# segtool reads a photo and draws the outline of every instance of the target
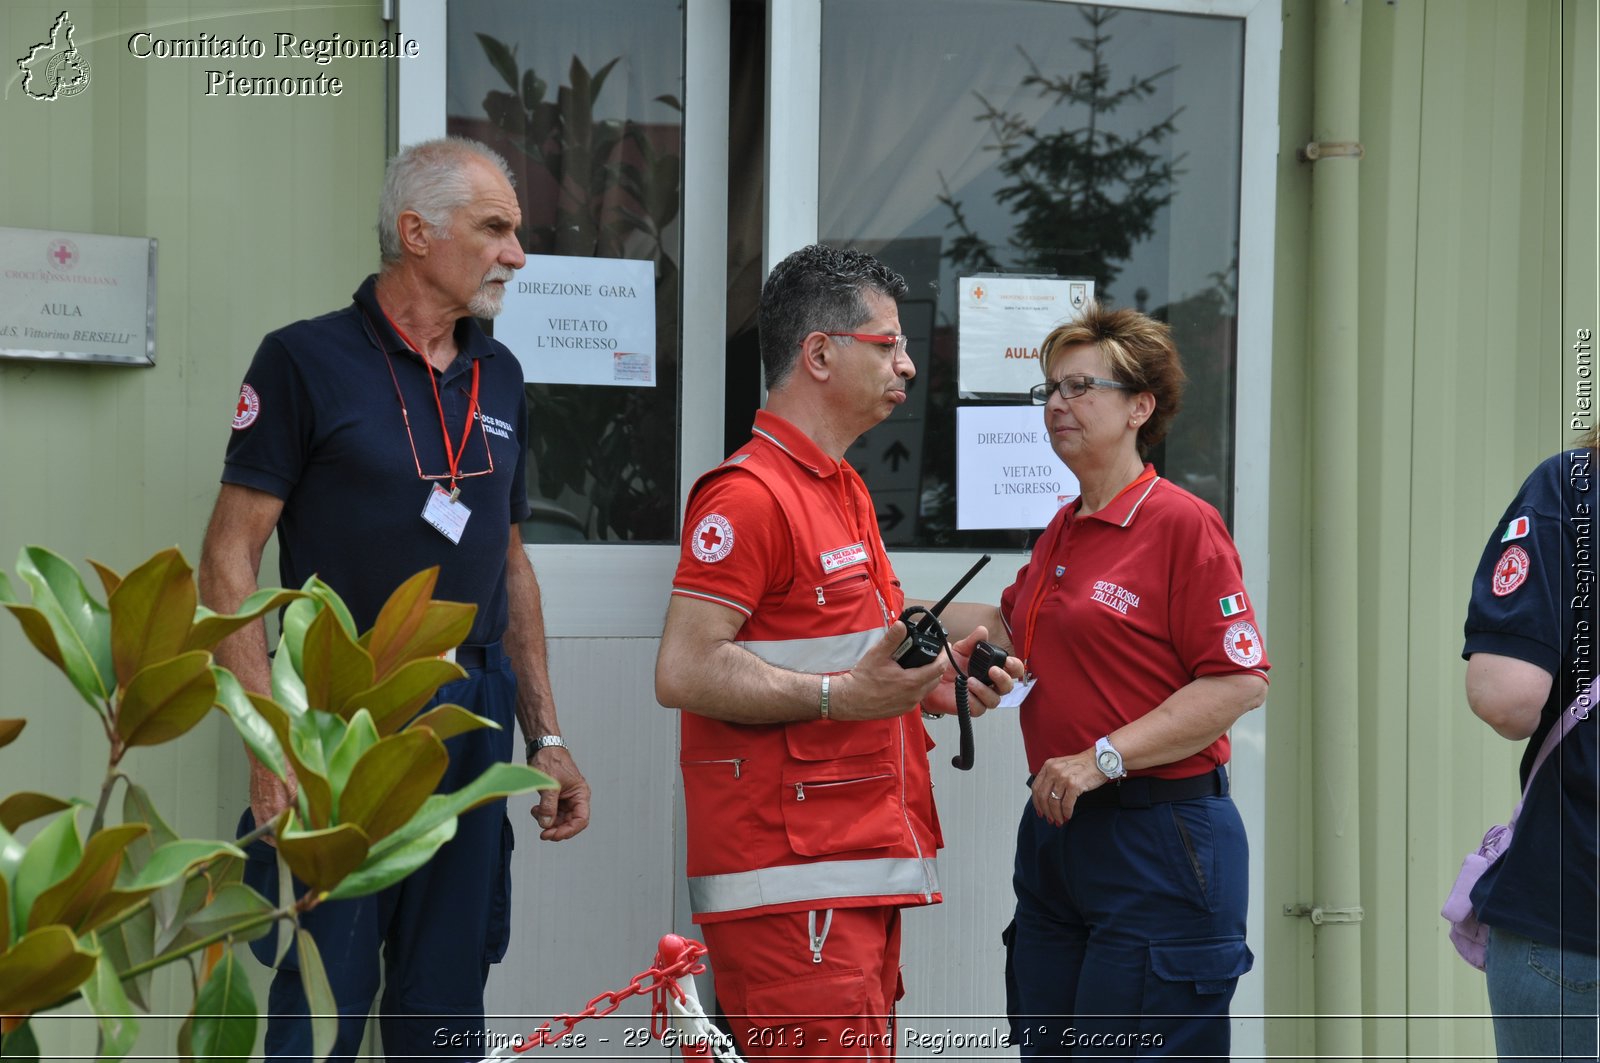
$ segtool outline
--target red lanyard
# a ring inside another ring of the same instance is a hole
[[[474,417],[478,407],[480,364],[478,359],[472,359],[472,379],[468,410],[459,447],[452,447],[437,381],[437,372],[427,358],[420,353],[409,338],[385,312],[385,316],[392,328],[412,352],[422,359],[427,369],[440,420],[452,492],[456,488],[460,464],[465,451]]]

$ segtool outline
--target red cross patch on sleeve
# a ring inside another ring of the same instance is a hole
[[[1492,591],[1495,596],[1503,597],[1509,595],[1519,588],[1527,579],[1531,566],[1531,559],[1526,550],[1519,546],[1510,546],[1503,554],[1495,566],[1492,581]]]
[[[693,555],[702,562],[713,563],[721,561],[730,554],[734,543],[734,531],[729,520],[720,514],[709,514],[696,525],[690,541]]]
[[[257,392],[247,383],[242,385],[233,415],[231,427],[235,430],[241,430],[248,427],[255,422],[259,413],[260,403]]]

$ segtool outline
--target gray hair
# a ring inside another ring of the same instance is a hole
[[[759,311],[760,350],[768,389],[782,387],[798,362],[800,342],[812,332],[843,332],[857,329],[872,316],[865,297],[870,290],[898,302],[910,292],[903,277],[866,252],[812,244],[789,255],[771,271],[762,289]]]
[[[446,235],[453,212],[470,201],[471,191],[465,163],[473,157],[489,163],[510,183],[515,185],[505,158],[480,142],[460,137],[445,137],[414,144],[404,149],[391,160],[387,168],[379,206],[378,232],[382,262],[387,266],[402,260],[402,248],[398,231],[398,216],[408,210],[416,212],[436,235]]]

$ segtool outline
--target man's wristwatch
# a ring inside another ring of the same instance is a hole
[[[1111,743],[1107,735],[1097,740],[1095,744],[1095,763],[1099,770],[1111,780],[1119,780],[1127,774],[1121,755]]]
[[[525,760],[530,760],[541,749],[551,747],[557,747],[571,750],[568,744],[560,735],[545,735],[540,737],[527,739],[525,750]]]

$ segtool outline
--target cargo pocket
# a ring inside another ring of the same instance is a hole
[[[1023,1019],[1020,1013],[1020,1003],[1014,963],[1014,949],[1017,931],[1016,919],[1013,919],[1002,932],[1000,937],[1004,950],[1004,984],[1006,1013],[1010,1034],[1010,1045],[1019,1046],[1024,1043],[1024,1028]]]
[[[802,856],[820,856],[887,847],[903,840],[905,818],[898,813],[900,783],[890,763],[878,762],[869,764],[841,765],[830,771],[821,765],[797,765],[786,770],[783,777],[782,811],[791,850]],[[837,774],[839,769],[853,769],[849,775]]]
[[[1181,1014],[1188,1010],[1201,1014],[1210,1013],[1219,1008],[1225,1012],[1238,978],[1253,968],[1253,955],[1242,937],[1219,938],[1150,943],[1150,965],[1144,1005],[1146,1012]],[[1194,1008],[1186,1009],[1180,1005],[1186,997],[1193,998]]]
[[[484,960],[485,967],[500,962],[508,951],[510,935],[511,915],[511,869],[514,846],[514,830],[507,816],[502,815],[499,872],[496,876],[490,902],[489,917],[486,929]]]
[[[865,1055],[891,1055],[892,1040],[881,1017],[866,1016],[867,991],[864,972],[857,967],[813,975],[747,985],[743,1005],[749,1027],[737,1049],[745,1057],[815,1055],[823,1044],[836,1050],[837,1056],[858,1058]]]

